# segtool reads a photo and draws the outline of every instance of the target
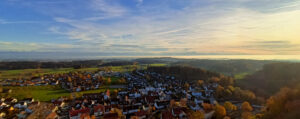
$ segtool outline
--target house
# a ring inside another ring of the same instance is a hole
[[[140,94],[136,92],[134,93],[129,94],[129,97],[132,98],[137,98],[141,97],[141,94]]]
[[[2,118],[5,119],[3,118],[7,115],[6,114],[5,112],[1,112],[0,114],[0,118]]]
[[[105,111],[105,107],[104,106],[99,104],[100,105],[94,106],[94,115],[97,116],[103,115]]]
[[[175,117],[179,117],[181,119],[187,116],[184,110],[186,109],[182,108],[173,108],[172,111],[172,115]]]
[[[173,119],[173,117],[172,112],[171,112],[167,110],[167,111],[162,112],[161,117],[160,119]]]
[[[25,111],[21,111],[20,113],[16,115],[18,118],[19,119],[25,119],[26,117],[27,116]]]
[[[69,111],[69,117],[72,119],[78,119],[82,113],[83,114],[88,113],[89,114],[90,113],[90,109],[88,108],[82,108],[84,109],[74,110]]]
[[[202,107],[201,109],[200,104],[197,104],[195,103],[189,106],[193,111],[202,110]]]
[[[46,118],[47,119],[54,119],[58,118],[58,115],[54,112],[50,113]]]
[[[123,108],[122,111],[123,109],[123,114],[127,115],[128,114],[135,113],[139,111],[139,106],[129,105],[131,106],[127,106],[123,107]]]
[[[108,114],[104,114],[103,119],[119,119],[118,114],[116,113],[106,113]]]
[[[200,104],[203,103],[203,100],[195,98],[194,97],[194,101],[196,104]]]
[[[156,109],[162,109],[167,107],[168,104],[169,106],[169,102],[167,101],[161,101],[159,102],[155,102],[154,106],[155,106]]]
[[[151,104],[155,103],[155,99],[159,98],[155,96],[146,96],[145,99],[146,103]]]
[[[192,96],[198,97],[202,97],[202,92],[192,92]]]
[[[35,101],[34,100],[33,98],[26,98],[21,101],[23,102],[27,102],[25,103],[30,104]]]
[[[14,108],[23,109],[27,108],[27,103],[25,102],[20,102],[16,104],[15,103]]]
[[[56,100],[53,102],[54,107],[55,106],[60,106],[62,103],[62,101]]]
[[[147,112],[145,111],[137,111],[139,112],[135,112],[135,116],[136,116],[140,119],[146,119],[147,117]]]

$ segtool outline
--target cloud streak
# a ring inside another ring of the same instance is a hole
[[[126,4],[119,0],[114,1],[104,0],[89,0],[86,2],[82,3],[82,7],[69,7],[70,2],[52,3],[32,3],[35,4],[56,4],[59,6],[65,6],[73,12],[59,8],[62,12],[58,14],[51,10],[57,7],[47,7],[48,11],[41,7],[34,8],[51,17],[54,23],[49,25],[47,31],[54,35],[66,37],[71,43],[59,45],[41,43],[37,46],[28,44],[24,44],[23,50],[33,51],[42,50],[40,51],[76,52],[80,50],[82,52],[96,52],[134,54],[201,54],[298,54],[299,46],[300,16],[299,1],[294,1],[290,0],[286,1],[275,0],[271,2],[270,0],[263,0],[259,1],[253,0],[233,0],[223,1],[219,0],[205,1],[194,0],[188,1],[181,1],[155,0],[150,2],[141,0],[133,0],[131,5]],[[6,45],[1,50],[22,50],[17,48],[18,45]],[[256,5],[269,3],[263,8]],[[79,6],[80,1],[75,0],[76,6]],[[0,19],[0,24],[6,22]]]

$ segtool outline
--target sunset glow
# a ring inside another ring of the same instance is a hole
[[[203,0],[190,0],[186,1],[176,0],[132,0],[128,1],[116,0],[87,0],[83,1],[79,0],[68,0],[60,1],[44,0],[40,1],[30,0],[26,1],[18,0],[5,0],[0,2],[0,52],[48,52],[95,53],[110,54],[116,56],[121,54],[134,55],[156,55],[160,56],[183,55],[208,55],[212,54],[225,55],[300,55],[300,2],[297,0],[287,0],[283,1],[279,0],[225,0],[227,1],[213,0],[209,1]]]

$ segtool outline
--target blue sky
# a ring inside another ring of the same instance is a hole
[[[68,53],[97,53],[105,55],[178,55],[225,54],[268,55],[278,55],[285,54],[296,55],[300,54],[300,0],[188,0],[0,0],[0,52],[38,52],[47,53],[51,52]]]

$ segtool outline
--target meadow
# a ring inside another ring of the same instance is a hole
[[[71,95],[71,93],[59,87],[59,86],[48,85],[46,86],[33,86],[15,87],[3,87],[4,91],[5,89],[9,89],[12,91],[8,93],[3,93],[2,92],[1,97],[11,97],[15,98],[19,100],[26,98],[33,98],[36,100],[44,102],[51,101],[51,99],[56,99],[62,97],[70,97]],[[111,91],[115,89],[111,88],[107,87],[109,86],[103,86],[99,89],[95,90],[91,90],[78,92],[74,92],[75,94],[75,96],[79,97],[87,93],[100,93],[105,91],[108,89]]]
[[[31,69],[15,70],[0,70],[0,79],[5,79],[20,78],[27,79],[36,76],[47,74],[53,74],[66,73],[76,71],[86,71],[91,72],[96,71],[100,68],[83,68],[79,69],[69,68],[60,68],[56,69]]]
[[[143,64],[141,65],[133,65],[115,66],[110,66],[98,68],[82,68],[78,69],[70,68],[66,68],[48,69],[32,69],[14,70],[0,70],[0,80],[2,79],[6,79],[19,78],[28,79],[32,77],[47,74],[55,74],[73,72],[78,71],[82,71],[93,72],[98,70],[102,68],[107,68],[112,71],[119,72],[128,72],[134,70],[135,68],[140,69],[146,69],[148,65],[149,66],[164,66],[167,64]]]

